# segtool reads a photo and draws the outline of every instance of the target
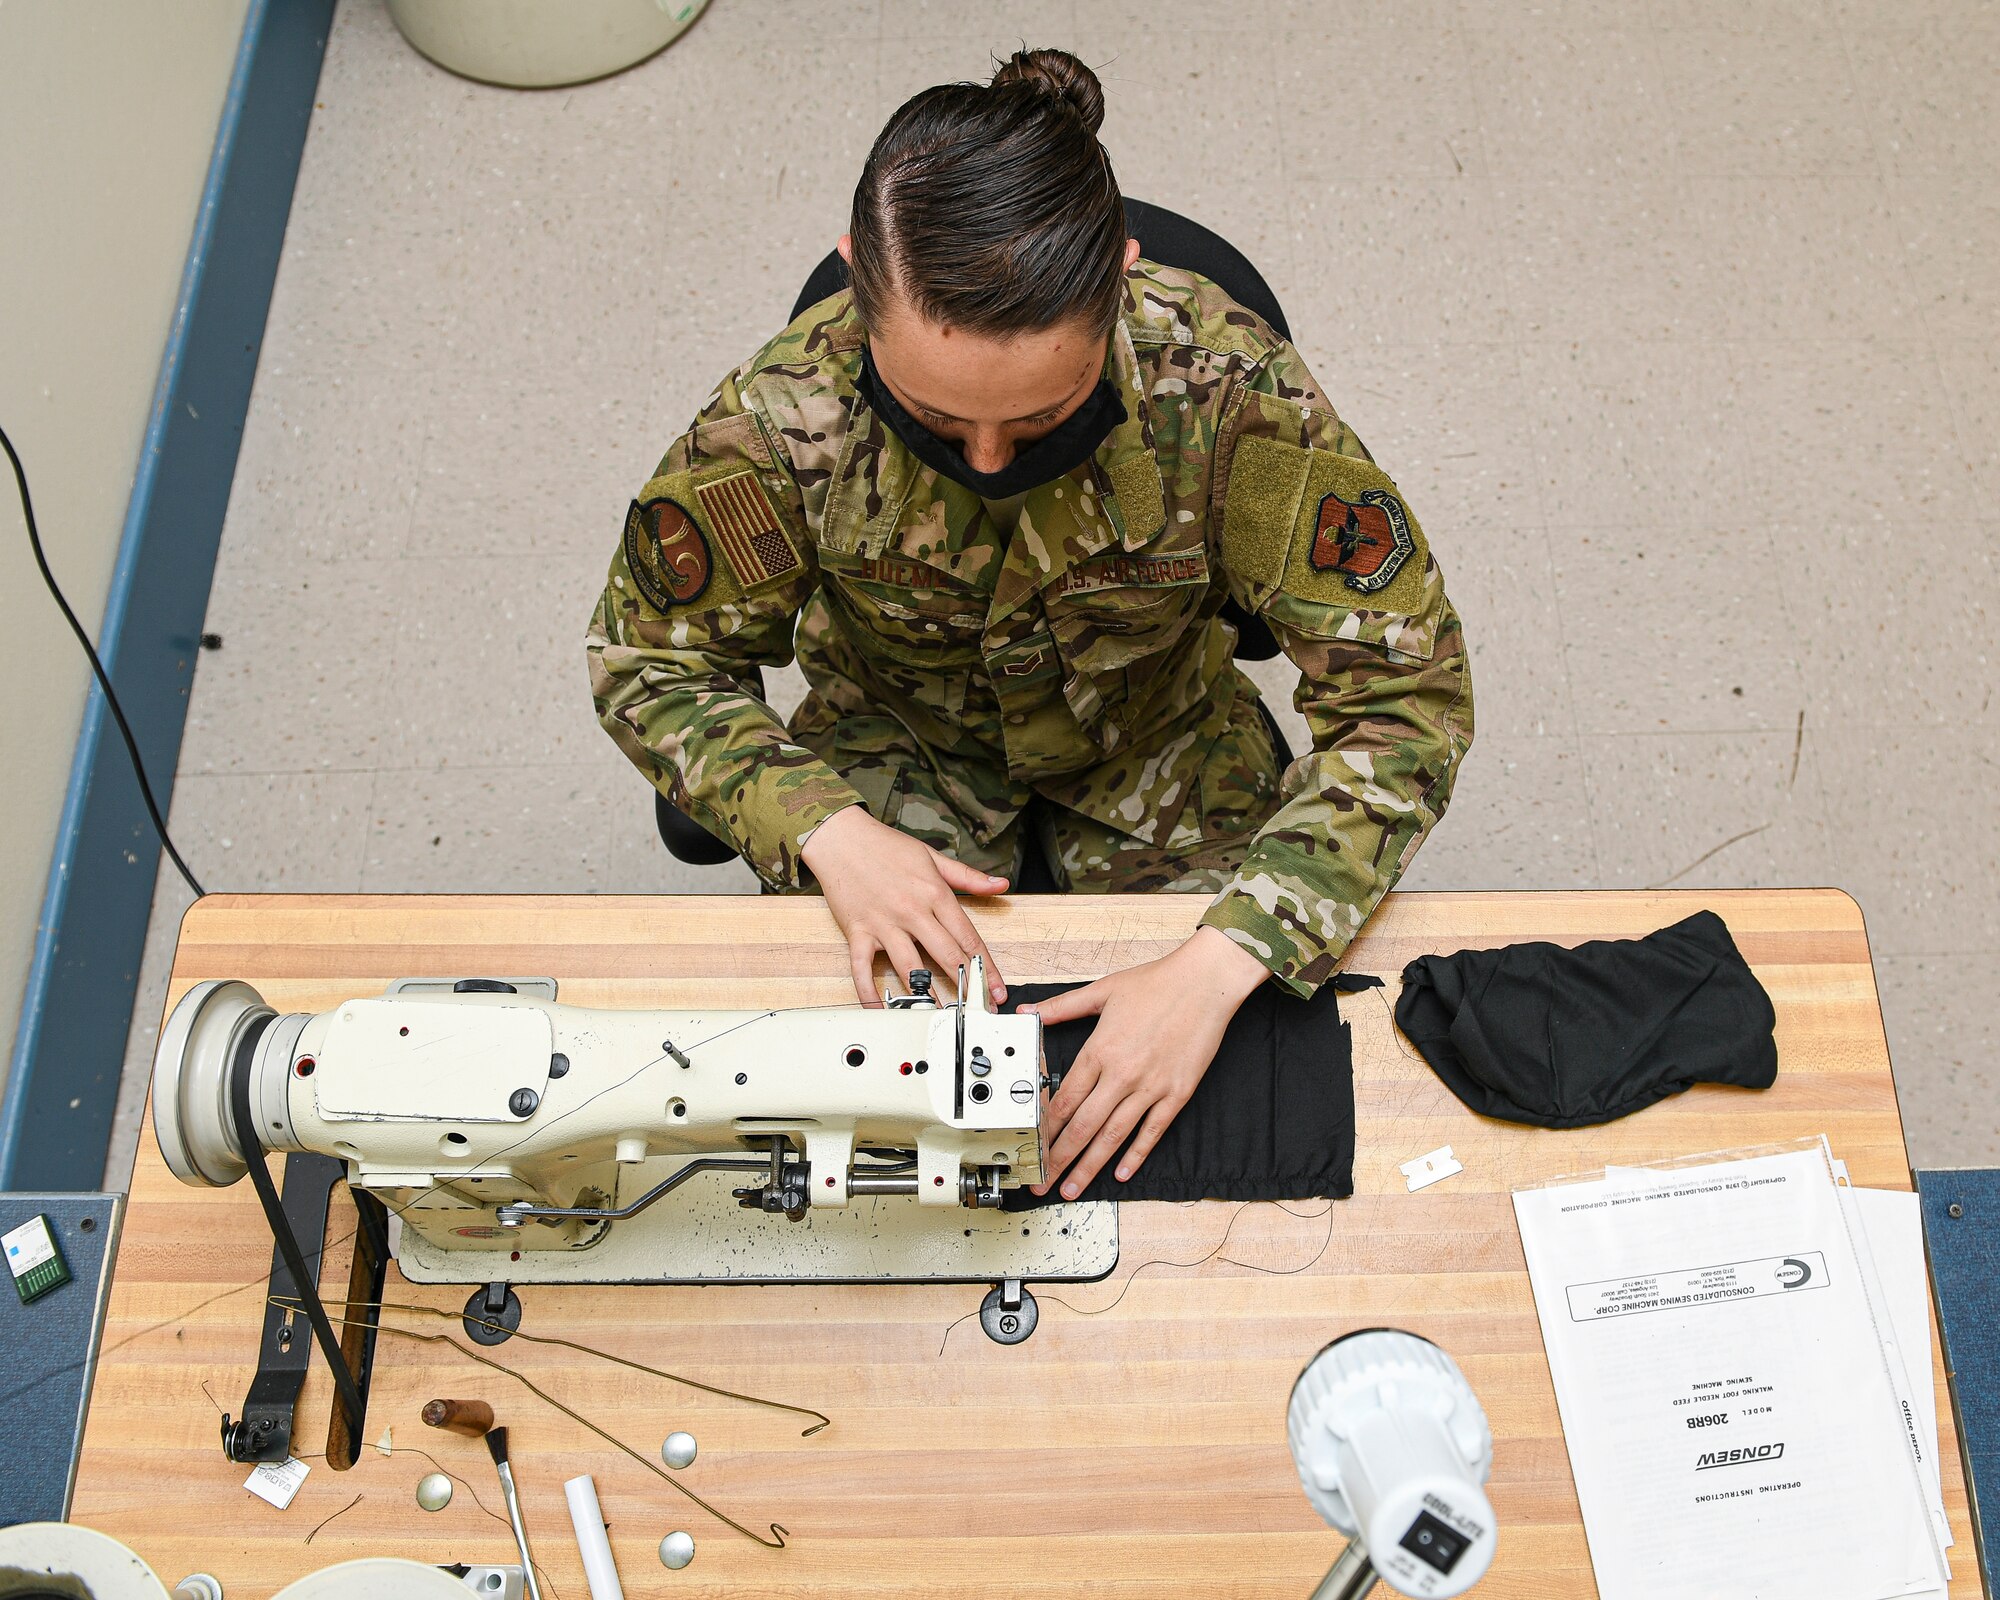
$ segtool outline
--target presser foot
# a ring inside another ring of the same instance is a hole
[[[467,1335],[481,1346],[494,1346],[506,1342],[520,1326],[523,1313],[522,1303],[511,1287],[503,1283],[492,1282],[474,1291],[464,1307],[462,1321]]]
[[[1038,1303],[1020,1279],[1007,1279],[989,1291],[982,1302],[979,1313],[981,1325],[989,1338],[1003,1345],[1022,1344],[1033,1332],[1038,1322]]]

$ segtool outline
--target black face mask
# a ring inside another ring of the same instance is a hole
[[[857,388],[865,402],[916,457],[939,474],[987,499],[1004,499],[1066,475],[1092,457],[1113,430],[1127,419],[1126,408],[1109,379],[1101,379],[1089,398],[1051,432],[1022,449],[1004,469],[989,473],[972,469],[959,449],[926,428],[901,405],[881,380],[865,345]]]

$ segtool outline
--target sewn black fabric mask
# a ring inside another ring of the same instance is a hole
[[[957,447],[930,431],[901,405],[880,378],[865,344],[857,387],[864,401],[919,460],[950,480],[987,499],[1003,499],[1062,477],[1089,460],[1117,426],[1126,421],[1127,411],[1112,383],[1102,378],[1086,402],[1048,434],[1021,449],[1006,467],[991,473],[974,470]]]
[[[1571,949],[1539,941],[1422,957],[1406,966],[1395,1020],[1447,1087],[1472,1110],[1488,1116],[1548,1128],[1579,1128],[1625,1116],[1700,1081],[1768,1089],[1777,1072],[1773,1004],[1717,915],[1706,910],[1638,940],[1592,941]]]

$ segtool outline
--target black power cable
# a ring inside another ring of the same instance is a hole
[[[166,853],[197,898],[206,894],[172,841],[144,769],[137,742],[97,651],[62,592],[48,564],[39,534],[24,467],[4,429],[0,429],[0,442],[13,468],[32,552],[44,582],[86,654],[125,745],[147,811]]]

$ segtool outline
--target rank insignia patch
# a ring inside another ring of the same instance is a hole
[[[789,574],[801,564],[782,530],[778,517],[754,473],[747,470],[697,485],[695,492],[729,564],[746,593]]]
[[[1332,491],[1320,500],[1310,562],[1315,570],[1341,573],[1348,588],[1369,595],[1388,587],[1416,547],[1404,509],[1395,495],[1381,488],[1362,491],[1357,501],[1349,501]]]
[[[711,569],[710,550],[700,527],[686,510],[670,498],[657,498],[641,503],[634,500],[628,514],[624,538],[625,561],[644,598],[659,612],[697,599],[708,586]]]

